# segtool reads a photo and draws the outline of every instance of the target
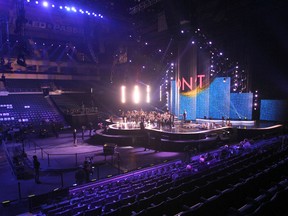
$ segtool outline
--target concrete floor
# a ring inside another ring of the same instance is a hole
[[[36,138],[25,141],[25,151],[27,155],[26,163],[31,167],[31,174],[33,175],[32,157],[36,154],[41,164],[41,169],[40,178],[41,184],[36,184],[33,178],[25,180],[17,180],[6,157],[5,148],[12,158],[15,148],[22,149],[23,147],[21,143],[17,143],[10,141],[0,146],[0,201],[18,201],[26,198],[32,194],[38,194],[50,192],[56,188],[72,186],[75,182],[75,173],[79,166],[82,165],[85,159],[90,158],[95,166],[94,171],[90,178],[94,180],[106,178],[109,176],[127,172],[156,164],[162,163],[168,160],[184,159],[184,153],[174,152],[156,152],[153,150],[144,151],[144,147],[134,146],[122,146],[116,147],[114,156],[109,155],[105,157],[103,153],[103,146],[99,143],[88,144],[89,138],[89,133],[85,134],[84,141],[78,138],[77,146],[74,143],[72,133],[68,132],[59,134],[59,137]]]

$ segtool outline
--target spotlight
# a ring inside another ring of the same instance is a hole
[[[41,4],[45,7],[48,7],[49,6],[48,2],[45,1]]]

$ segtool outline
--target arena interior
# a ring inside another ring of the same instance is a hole
[[[288,215],[286,201],[288,197],[288,134],[287,129],[288,109],[288,87],[286,55],[288,48],[286,39],[288,18],[287,14],[288,4],[284,1],[242,1],[208,0],[204,1],[188,0],[69,0],[8,0],[0,2],[0,199],[0,215],[42,216],[63,215],[67,216],[110,215],[157,215],[162,216],[183,215],[255,216]]]

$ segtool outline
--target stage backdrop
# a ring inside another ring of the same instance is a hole
[[[202,118],[223,119],[221,117],[233,119],[252,119],[252,115],[253,93],[230,93],[231,85],[231,81],[230,77],[210,77],[210,71],[213,66],[211,64],[210,53],[200,48],[189,40],[178,43],[178,58],[176,64],[177,71],[175,73],[175,80],[171,81],[171,85],[169,101],[169,110],[180,119],[183,119],[183,114],[186,110],[188,120],[193,120],[197,118]]]
[[[288,101],[282,100],[261,100],[260,115],[260,120],[273,121],[287,121],[288,117]]]
[[[182,120],[184,111],[186,110],[188,120],[194,120],[197,118],[203,118],[222,119],[222,117],[226,118],[235,119],[242,119],[252,120],[252,111],[253,93],[230,93],[230,77],[216,77],[211,83],[211,84],[202,89],[198,88],[195,94],[187,95],[179,93],[179,88],[176,83],[176,81],[171,81],[171,86],[170,109],[172,113],[176,114],[180,120],[181,118]],[[180,113],[177,115],[177,109],[179,106]]]

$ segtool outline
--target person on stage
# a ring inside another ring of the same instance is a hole
[[[185,124],[186,121],[187,113],[185,109],[183,115],[183,120]]]

